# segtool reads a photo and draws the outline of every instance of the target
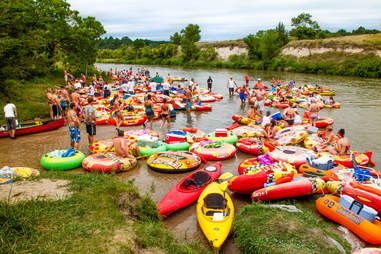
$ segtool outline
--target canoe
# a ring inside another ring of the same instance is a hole
[[[159,213],[164,217],[191,204],[197,200],[201,193],[206,187],[210,183],[215,180],[220,176],[221,170],[221,161],[216,163],[199,170],[191,174],[184,178],[179,182],[164,196],[162,200],[158,203]]]
[[[232,201],[228,193],[223,189],[221,185],[215,182],[213,182],[207,186],[201,194],[198,200],[197,205],[197,217],[200,227],[208,241],[212,245],[214,249],[218,250],[222,245],[228,236],[230,232],[234,217],[234,206]]]
[[[21,124],[19,128],[18,126],[14,135],[18,136],[30,134],[48,131],[50,130],[54,130],[60,128],[64,126],[64,119],[60,119],[56,120],[52,120],[40,122],[36,122],[24,124]],[[10,137],[6,127],[2,126],[5,130],[6,131],[0,131],[0,138]]]

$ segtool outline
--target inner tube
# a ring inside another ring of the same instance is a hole
[[[228,137],[215,137],[215,132],[210,133],[205,137],[208,139],[213,141],[217,141],[229,143],[235,145],[239,138],[230,131],[228,131],[227,136]]]
[[[50,152],[43,155],[40,162],[41,166],[49,170],[68,170],[80,167],[85,156],[82,152],[76,150],[74,155],[70,157],[62,157],[63,154],[67,152],[67,150],[56,150],[51,152]]]
[[[131,169],[135,167],[138,161],[134,158],[124,158],[119,156],[114,153],[107,153],[105,154],[94,154],[87,157],[83,160],[82,165],[83,168],[88,171],[94,172],[109,173],[113,172],[117,173],[126,171]]]
[[[232,157],[236,154],[236,148],[231,144],[212,141],[206,140],[207,141],[202,141],[198,143],[194,143],[190,148],[189,150],[194,153],[200,156],[200,157],[209,161],[224,160],[228,159]]]
[[[305,139],[309,133],[303,128],[287,127],[279,131],[279,139],[277,140],[280,146],[281,145],[294,145],[299,143]]]
[[[308,149],[313,149],[315,147],[321,146],[322,143],[324,143],[324,140],[316,134],[311,134],[305,138],[303,142],[304,147]]]
[[[89,149],[91,153],[100,153],[105,151],[110,147],[114,144],[113,143],[112,139],[108,139],[106,140],[102,140],[96,141],[93,143],[94,144],[89,146]],[[128,140],[127,138],[127,144],[129,147],[133,145],[134,143],[134,141],[132,140]],[[116,151],[115,150],[115,148],[113,148],[109,151],[112,152]]]
[[[346,155],[338,155],[334,157],[334,162],[342,165],[349,168],[353,168],[353,164],[351,159],[350,154]],[[365,166],[369,163],[369,159],[367,155],[363,153],[356,151],[351,151],[355,156],[356,161],[359,166]]]
[[[167,149],[166,144],[163,142],[158,142],[158,146],[156,147],[143,146],[139,146],[139,149],[141,156],[148,156],[156,153],[165,152]]]
[[[191,143],[195,142],[199,142],[205,139],[206,133],[198,129],[194,128],[185,128],[181,130],[185,131],[187,133],[186,135],[189,140],[187,141]]]
[[[271,152],[269,152],[269,154],[273,160],[278,161],[283,161],[288,163],[298,168],[303,164],[307,162],[306,158],[309,157],[315,158],[316,156],[314,152],[308,149],[302,148],[303,147],[287,146],[278,146]]]
[[[256,125],[249,126],[241,126],[232,130],[231,132],[234,134],[239,138],[259,137],[261,136],[263,132],[263,128],[261,126],[257,125]]]
[[[237,141],[236,145],[239,150],[246,153],[252,154],[256,156],[265,152],[268,150],[267,147],[263,146],[263,145],[259,138],[242,138]]]
[[[164,173],[182,173],[194,170],[199,167],[201,163],[201,159],[195,154],[188,152],[184,152],[168,151],[154,154],[149,157],[147,161],[147,164],[152,170]]]
[[[167,149],[167,150],[182,151],[188,151],[188,150],[190,146],[188,142],[177,142],[175,143],[165,144]]]

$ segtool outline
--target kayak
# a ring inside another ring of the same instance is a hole
[[[215,182],[213,182],[204,189],[199,198],[197,204],[197,217],[200,227],[208,241],[212,245],[214,249],[218,250],[222,245],[228,236],[230,232],[234,217],[234,206],[232,201],[229,195],[226,191],[222,189],[222,185]]]
[[[216,163],[199,170],[191,174],[184,178],[171,189],[163,198],[158,204],[159,212],[163,217],[165,217],[174,212],[187,206],[191,204],[197,200],[201,193],[206,187],[210,183],[217,179],[220,175],[221,171],[221,161]]]
[[[36,122],[24,124],[22,124],[18,127],[16,129],[15,135],[18,136],[36,133],[43,132],[60,128],[64,126],[65,121],[62,117],[62,119],[39,122]],[[1,125],[0,130],[0,138],[10,137],[6,127]]]

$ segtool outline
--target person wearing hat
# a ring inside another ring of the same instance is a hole
[[[258,90],[262,88],[263,88],[263,84],[260,78],[258,78],[257,81],[254,86],[255,89]]]

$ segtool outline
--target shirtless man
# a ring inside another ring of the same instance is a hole
[[[58,96],[58,90],[56,89],[54,89],[51,97],[52,103],[53,119],[58,119],[61,115],[63,111],[61,105],[60,100]]]
[[[261,115],[264,111],[264,100],[266,92],[264,90],[262,86],[261,88],[256,91],[256,106],[259,110],[259,111]]]
[[[52,107],[53,103],[52,98],[52,92],[51,88],[47,88],[46,96],[50,110],[50,118],[53,119],[53,112]]]
[[[75,89],[75,91],[71,94],[71,98],[72,102],[76,105],[76,111],[78,116],[82,115],[80,103],[80,96],[78,92],[79,89]]]
[[[312,99],[311,101],[311,105],[309,107],[309,122],[311,126],[315,126],[317,118],[318,113],[320,109],[318,105],[316,103],[315,99]]]
[[[258,90],[262,88],[263,90],[263,84],[260,78],[258,78],[258,79],[254,86],[254,89]]]
[[[76,110],[76,106],[74,102],[70,103],[70,107],[67,113],[68,126],[70,134],[71,146],[76,150],[78,150],[79,146],[80,138],[80,130],[79,132],[80,121],[77,115]]]
[[[168,125],[168,130],[170,127],[170,116],[169,103],[168,105],[167,100],[165,97],[163,100],[163,105],[161,107],[162,112],[161,113],[162,122],[160,128],[161,129],[162,129],[166,121],[167,121]]]
[[[108,148],[106,149],[104,153],[110,152],[109,151],[113,148],[115,148],[115,153],[119,156],[123,158],[134,158],[134,156],[130,154],[130,149],[128,145],[128,140],[127,140],[123,138],[124,134],[124,132],[118,129],[117,128],[118,137],[117,137],[112,140],[113,144]],[[139,150],[137,150],[138,156],[140,156]]]
[[[242,85],[244,86],[240,86],[237,90],[238,94],[239,92],[239,98],[240,96],[241,103],[245,103],[246,99],[246,91],[247,93],[246,85]]]
[[[192,100],[191,86],[190,86],[186,89],[185,93],[186,101],[186,111],[189,113],[191,110],[192,105],[191,98]]]

